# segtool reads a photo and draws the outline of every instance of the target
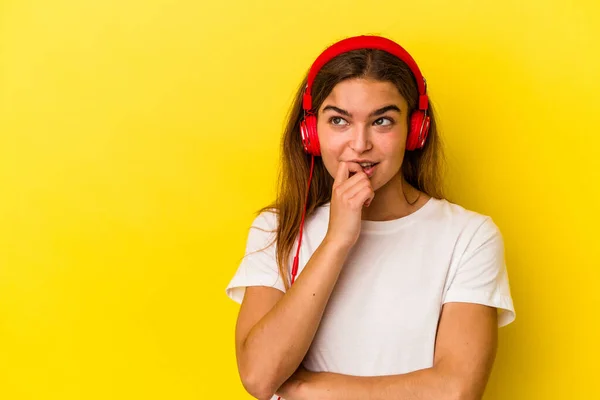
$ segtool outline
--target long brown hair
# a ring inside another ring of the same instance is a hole
[[[298,88],[287,118],[287,123],[281,142],[282,147],[276,198],[273,202],[257,211],[257,215],[263,212],[273,212],[277,215],[278,223],[274,240],[276,244],[276,256],[279,273],[287,290],[290,286],[288,277],[290,266],[290,256],[297,242],[308,182],[311,162],[311,156],[304,152],[300,132],[300,124],[304,114],[302,107],[302,98],[307,79],[306,75]],[[409,110],[407,117],[417,108],[418,90],[415,78],[407,65],[396,57],[384,51],[373,49],[361,49],[344,53],[329,61],[316,75],[312,89],[313,109],[318,110],[326,98],[337,84],[348,79],[359,78],[390,82],[395,85],[408,104]],[[421,149],[406,152],[401,170],[405,180],[412,186],[434,198],[443,199],[443,175],[445,164],[442,144],[435,121],[435,113],[430,102],[428,114],[431,119],[430,131],[425,146]],[[315,157],[314,171],[307,202],[306,219],[321,205],[330,202],[334,178],[327,171],[320,157]]]

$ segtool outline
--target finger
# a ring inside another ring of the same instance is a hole
[[[362,167],[357,163],[353,162],[348,162],[347,165],[348,163],[349,179],[357,173],[363,171]]]
[[[374,191],[369,198],[364,204],[364,206],[369,207],[373,200],[375,196],[375,195]]]
[[[347,181],[345,186],[349,186],[343,190],[342,195],[349,199],[353,198],[354,196],[366,187],[371,187],[371,183],[366,174],[361,171]]]
[[[369,184],[365,184],[352,188],[354,190],[344,193],[344,200],[354,208],[359,208],[366,205],[370,203],[369,199],[372,199],[373,195],[373,191]]]
[[[342,161],[341,161],[338,166],[335,179],[334,182],[334,186],[338,186],[348,179],[348,166],[346,162]]]
[[[374,193],[370,185],[366,185],[358,189],[358,190],[352,197],[348,197],[346,200],[357,206],[367,206],[372,200],[374,196]]]
[[[371,190],[368,191],[359,193],[357,196],[365,196],[362,205],[366,207],[369,207],[372,202],[375,195],[373,191]]]

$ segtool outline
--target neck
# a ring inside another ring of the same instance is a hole
[[[420,208],[422,198],[421,192],[405,181],[401,173],[398,173],[395,177],[375,192],[375,196],[369,207],[363,207],[362,220],[383,221],[397,219],[408,215]]]

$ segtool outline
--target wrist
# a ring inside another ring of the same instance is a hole
[[[314,396],[307,381],[303,380],[299,381],[296,387],[295,392],[296,397],[294,397],[294,399],[299,400],[313,400]]]
[[[279,389],[276,394],[283,399],[290,400],[308,400],[321,399],[321,397],[316,396],[315,385],[314,386],[316,376],[318,374],[307,370],[301,365]]]
[[[326,235],[321,245],[332,249],[336,251],[345,252],[349,252],[353,245],[353,244],[342,241],[344,240],[340,240],[330,237]]]
[[[321,391],[321,380],[323,376],[324,372],[313,372],[302,368],[299,376],[300,378],[296,387],[295,393],[298,397],[297,396],[297,400],[313,400],[317,399],[322,400],[328,400],[324,396],[324,392]]]

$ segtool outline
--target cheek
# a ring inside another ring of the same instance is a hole
[[[345,145],[346,145],[343,135],[337,134],[336,132],[332,132],[325,126],[321,128],[319,125],[318,130],[318,134],[321,152],[334,157],[342,153]]]
[[[330,140],[327,136],[323,141],[319,137],[320,142],[321,156],[322,161],[325,167],[332,177],[335,177],[341,156],[343,152],[343,148],[340,144]]]
[[[397,157],[402,156],[405,150],[405,139],[400,136],[395,135],[384,138],[377,143],[377,146],[380,152],[386,156],[386,158],[393,158]]]
[[[341,154],[333,150],[326,144],[321,143],[321,158],[327,170],[334,176],[336,172],[337,165]]]

